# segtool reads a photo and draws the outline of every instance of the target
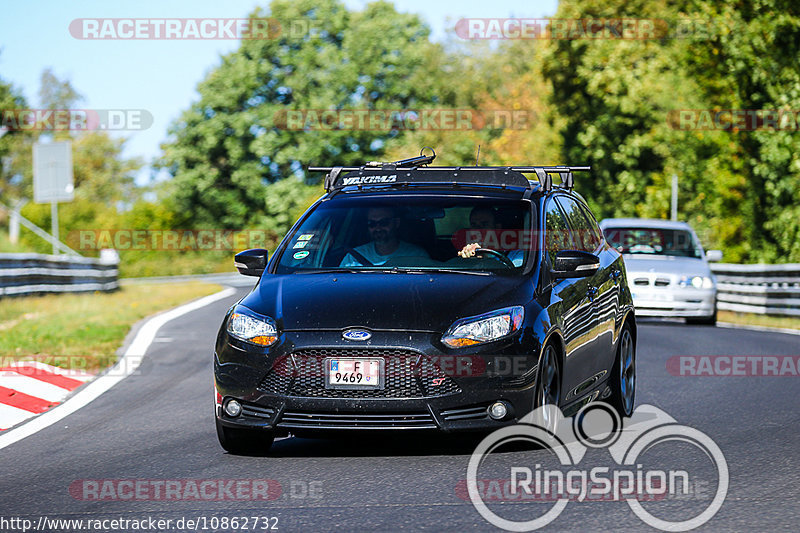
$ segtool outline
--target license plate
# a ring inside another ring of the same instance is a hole
[[[651,301],[666,302],[670,302],[674,300],[674,295],[670,293],[650,293],[642,294],[632,293],[632,298],[635,300]]]
[[[353,389],[357,390],[372,389],[382,389],[384,385],[384,360],[380,358],[327,358],[325,362],[326,388],[333,389]]]

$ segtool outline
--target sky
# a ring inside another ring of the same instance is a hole
[[[70,23],[76,19],[123,18],[244,18],[258,6],[267,7],[269,1],[241,0],[147,0],[111,2],[100,0],[1,0],[4,27],[0,33],[0,80],[13,85],[26,99],[29,109],[38,107],[39,80],[43,69],[50,67],[59,79],[67,79],[84,98],[77,107],[87,109],[143,110],[153,116],[152,125],[145,130],[121,132],[128,140],[124,155],[130,157],[139,156],[147,163],[160,155],[160,144],[166,140],[169,125],[199,97],[195,87],[219,62],[220,55],[233,51],[239,46],[236,40],[92,40],[74,38],[70,31]],[[555,15],[558,0],[394,0],[397,11],[419,14],[431,28],[433,40],[442,41],[460,18],[545,17]],[[343,0],[349,9],[359,10],[367,4],[367,0]],[[136,182],[143,184],[148,181],[150,170],[148,165],[139,174]]]

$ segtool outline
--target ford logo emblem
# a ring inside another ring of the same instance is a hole
[[[347,340],[356,341],[365,341],[371,338],[371,333],[365,330],[359,329],[350,329],[343,332],[342,337]]]

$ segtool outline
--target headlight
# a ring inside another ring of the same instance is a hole
[[[266,316],[260,315],[241,305],[237,305],[227,321],[227,332],[235,338],[243,341],[262,346],[269,346],[273,344],[277,341],[277,329],[274,320]]]
[[[697,289],[712,289],[714,286],[714,282],[711,277],[703,276],[694,276],[692,277],[683,277],[680,284],[683,286],[691,286]]]
[[[448,330],[442,338],[442,342],[451,348],[457,348],[485,343],[500,339],[511,334],[520,328],[524,317],[524,309],[521,305],[490,312],[479,316],[462,319],[454,323]]]

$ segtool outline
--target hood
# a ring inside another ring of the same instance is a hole
[[[701,259],[671,256],[652,256],[632,254],[624,254],[623,259],[629,276],[633,273],[652,273],[679,276],[711,276],[711,272],[707,262]]]
[[[265,274],[256,289],[240,303],[256,312],[274,318],[282,330],[342,329],[350,327],[363,327],[373,330],[444,331],[457,319],[470,316],[513,305],[524,305],[533,298],[532,284],[527,277],[518,276],[514,277],[435,273],[425,274],[363,272],[365,273],[323,273],[293,274],[280,276]]]

